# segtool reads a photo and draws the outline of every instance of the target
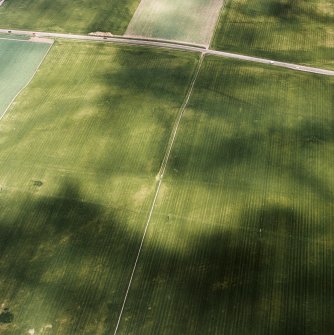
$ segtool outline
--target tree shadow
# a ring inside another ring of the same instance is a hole
[[[269,1],[268,8],[268,15],[276,17],[282,20],[287,20],[296,19],[296,17],[299,13],[299,1],[295,0],[290,1],[289,0],[285,1]]]
[[[331,14],[321,13],[316,10],[316,6],[314,4],[310,4],[306,1],[300,0],[278,0],[274,1],[270,1],[266,4],[267,8],[267,15],[272,16],[284,21],[284,23],[288,22],[293,23],[298,23],[298,21],[303,21],[304,18],[315,22],[328,24],[333,21],[333,17]]]
[[[329,232],[328,224],[311,221],[310,216],[289,207],[269,204],[260,208],[246,209],[240,215],[239,225],[232,229],[224,228],[224,223],[214,229],[204,229],[197,235],[182,233],[178,238],[180,244],[185,243],[186,247],[182,252],[165,248],[163,241],[168,235],[156,236],[157,244],[146,243],[141,258],[126,306],[124,317],[130,317],[130,322],[124,321],[125,333],[147,334],[206,333],[249,334],[310,334],[314,331],[324,331],[333,326],[330,310],[334,291],[331,282],[333,271],[329,263],[334,255],[324,242]],[[0,243],[2,258],[8,259],[1,265],[2,277],[10,284],[5,299],[10,303],[24,296],[25,291],[41,294],[48,303],[43,306],[52,320],[54,333],[65,327],[68,334],[90,334],[95,332],[98,326],[107,334],[114,330],[142,235],[122,229],[122,220],[114,210],[80,200],[81,194],[80,186],[73,180],[67,180],[56,196],[34,199],[24,222],[8,222],[2,224],[0,237],[5,244]],[[25,307],[16,302],[11,307],[11,313],[15,314],[15,329],[22,332],[32,326],[38,317],[31,316],[31,322],[21,318],[31,307],[25,298]],[[63,261],[67,271],[60,276]],[[84,270],[84,279],[77,274]],[[26,226],[27,222],[32,225],[29,231]],[[44,246],[45,241],[49,241],[49,246]]]
[[[334,196],[333,189],[320,172],[313,168],[314,164],[310,160],[310,158],[329,163],[331,158],[325,154],[325,148],[334,142],[333,122],[318,121],[309,121],[297,122],[294,127],[283,125],[270,125],[260,128],[262,116],[259,115],[260,123],[252,123],[252,116],[243,112],[250,126],[244,132],[238,129],[226,137],[223,131],[213,127],[204,127],[203,134],[196,135],[205,137],[206,141],[193,141],[193,136],[186,136],[187,140],[172,153],[169,164],[170,173],[174,178],[187,179],[190,168],[194,172],[197,179],[207,182],[222,182],[222,176],[230,176],[235,169],[239,174],[247,169],[250,179],[254,172],[257,179],[257,170],[284,177],[288,176],[293,184],[299,185],[327,201],[332,201]],[[240,112],[235,112],[233,118],[221,111],[223,121],[227,123],[236,123],[237,117],[242,117]],[[252,111],[253,119],[257,116],[256,110]]]
[[[129,296],[120,330],[122,333],[151,334],[204,334],[307,334],[320,333],[334,325],[331,317],[330,304],[333,300],[334,290],[330,279],[333,273],[330,261],[334,254],[332,249],[327,251],[325,243],[319,244],[315,242],[319,237],[325,239],[329,227],[320,226],[300,213],[289,208],[275,205],[268,205],[261,208],[250,209],[240,214],[239,229],[224,229],[224,225],[219,229],[190,238],[185,233],[175,242],[188,245],[181,253],[158,247],[146,247],[136,278]],[[325,258],[316,258],[325,251]]]
[[[48,323],[52,324],[52,333],[65,328],[69,334],[90,334],[98,327],[114,327],[140,242],[141,236],[128,228],[124,221],[124,215],[116,210],[82,200],[80,185],[75,179],[67,179],[55,196],[28,196],[18,208],[12,208],[18,211],[17,219],[0,222],[0,269],[1,273],[0,290],[4,293],[1,298],[8,306],[15,317],[6,329],[8,334],[23,333],[32,328],[40,329]],[[43,318],[38,314],[43,308]],[[40,297],[41,301],[34,301],[35,297]],[[7,319],[7,314],[1,316]]]

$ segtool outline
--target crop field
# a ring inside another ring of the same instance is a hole
[[[334,65],[333,55],[334,51],[334,3],[330,0],[298,0],[294,1],[282,0],[229,0],[226,5],[213,42],[213,48],[282,60],[333,69]]]
[[[192,0],[188,1],[170,0],[142,0],[139,5],[126,31],[126,35],[166,39],[200,44],[205,45],[209,44],[219,15],[223,0]]]
[[[333,169],[334,159],[333,128],[334,122],[333,109],[334,95],[332,78],[267,67],[250,63],[224,60],[209,57],[205,60],[191,99],[183,117],[135,275],[119,329],[119,334],[233,334],[262,335],[330,334],[334,326],[333,311],[334,294],[333,275],[334,246],[333,242],[334,188]]]
[[[18,93],[28,82],[31,79],[43,58],[49,49],[51,44],[41,43],[24,42],[2,39],[0,35],[0,113],[0,119],[12,100]]]
[[[128,24],[140,1],[141,0],[101,0],[97,1],[81,0],[35,0],[31,1],[21,0],[6,0],[4,4],[0,8],[0,28],[5,28],[44,31],[59,32],[86,33],[100,31],[108,31],[117,34],[123,34]]]
[[[0,305],[0,335],[27,334],[29,330],[39,334],[92,334],[96,335],[109,334],[113,331],[138,250],[156,186],[156,178],[173,124],[191,78],[198,55],[132,47],[119,47],[108,44],[57,41],[29,86],[23,91],[0,123]]]

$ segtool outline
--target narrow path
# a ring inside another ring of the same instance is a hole
[[[184,100],[180,108],[174,125],[171,133],[165,153],[159,172],[157,176],[158,181],[154,197],[149,213],[141,241],[129,282],[125,295],[114,333],[116,335],[121,321],[127,299],[132,283],[133,279],[142,250],[144,242],[156,203],[160,190],[163,178],[167,165],[170,155],[182,117],[191,95],[196,81],[199,74],[204,57],[204,53],[202,53],[199,60],[197,65],[186,95]]]
[[[202,53],[219,57],[229,58],[246,61],[265,64],[289,69],[298,71],[330,76],[334,76],[334,71],[325,69],[284,62],[238,54],[227,52],[208,49],[200,45],[163,40],[144,38],[135,38],[123,36],[102,37],[86,35],[67,34],[43,32],[38,32],[19,30],[0,29],[0,33],[8,33],[9,31],[13,34],[22,35],[35,36],[40,37],[59,38],[92,41],[102,41],[106,42],[130,45],[147,46],[155,47],[159,48],[181,50],[185,51]]]

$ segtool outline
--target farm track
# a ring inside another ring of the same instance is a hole
[[[198,62],[184,100],[181,106],[169,139],[165,153],[159,172],[157,176],[158,181],[153,201],[150,209],[140,245],[132,272],[130,278],[129,282],[119,316],[117,323],[115,328],[114,335],[116,335],[121,321],[124,309],[127,299],[132,283],[133,279],[137,266],[141,253],[147,232],[157,200],[160,190],[163,178],[171,152],[181,120],[190,98],[200,71],[204,58],[204,53],[202,53]]]
[[[92,41],[100,41],[111,43],[116,43],[129,45],[146,46],[167,49],[172,49],[191,52],[196,52],[214,56],[258,63],[285,68],[297,71],[319,74],[321,75],[334,76],[334,71],[320,68],[312,67],[268,59],[233,53],[208,49],[203,46],[194,44],[190,44],[165,40],[152,39],[146,38],[135,38],[123,36],[104,37],[84,35],[43,32],[37,32],[20,30],[0,29],[0,33],[8,33],[10,30],[12,34],[34,36],[44,38],[59,38],[75,40]]]

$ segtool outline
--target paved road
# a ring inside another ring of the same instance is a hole
[[[104,37],[87,35],[67,34],[43,32],[38,32],[19,30],[10,30],[12,34],[34,36],[48,38],[59,38],[79,40],[97,41],[101,41],[121,44],[145,46],[150,46],[160,48],[164,48],[203,53],[210,55],[247,61],[259,63],[286,68],[293,70],[299,71],[319,74],[321,75],[334,76],[334,71],[318,68],[283,62],[267,59],[232,53],[228,52],[212,50],[196,44],[179,43],[163,40],[144,38],[137,38],[115,35],[111,37]],[[8,33],[9,29],[0,29],[0,33]]]

